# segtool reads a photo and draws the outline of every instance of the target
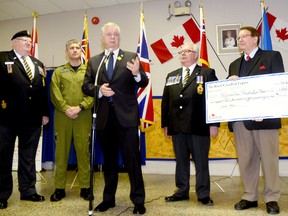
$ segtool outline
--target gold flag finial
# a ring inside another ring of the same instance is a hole
[[[267,7],[264,1],[265,0],[261,0],[261,3],[260,3],[264,9],[265,8],[267,11]]]
[[[37,11],[34,11],[32,15],[34,17],[32,18],[37,18],[38,16],[38,15]]]

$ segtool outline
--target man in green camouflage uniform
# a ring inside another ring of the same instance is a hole
[[[55,70],[52,76],[50,91],[51,96],[51,100],[55,108],[54,121],[54,129],[56,145],[55,162],[55,192],[51,195],[50,200],[55,202],[60,200],[66,196],[65,190],[67,175],[67,168],[71,145],[72,139],[73,141],[77,158],[80,188],[81,186],[80,196],[86,200],[93,199],[93,195],[90,195],[90,185],[89,178],[90,174],[89,151],[89,138],[91,130],[91,109],[93,105],[93,98],[85,95],[81,90],[86,70],[86,66],[81,63],[81,48],[80,44],[77,40],[73,39],[66,42],[66,54],[69,60],[67,64],[59,67]]]

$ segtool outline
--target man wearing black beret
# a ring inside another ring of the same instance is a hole
[[[21,200],[32,201],[37,202],[46,200],[43,196],[37,194],[35,186],[36,182],[35,157],[41,132],[41,127],[49,122],[49,115],[47,95],[47,91],[45,83],[45,71],[43,63],[37,59],[29,55],[32,45],[31,36],[27,30],[15,33],[11,39],[12,45],[12,50],[0,52],[0,209],[7,209],[7,201],[11,195],[13,190],[12,163],[16,137],[18,137],[18,184]]]

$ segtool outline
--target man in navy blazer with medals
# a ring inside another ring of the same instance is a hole
[[[35,186],[36,182],[35,157],[41,132],[41,126],[47,124],[49,120],[49,116],[47,93],[45,82],[45,72],[43,63],[33,57],[29,56],[32,45],[30,33],[25,30],[17,33],[11,38],[13,50],[10,51],[0,52],[0,144],[0,209],[7,208],[7,201],[11,195],[13,190],[12,165],[12,161],[16,137],[18,137],[18,179],[20,195],[21,200],[33,201],[36,202],[46,200],[43,196],[37,194]]]
[[[146,210],[144,206],[145,194],[144,185],[141,168],[139,145],[138,127],[140,122],[136,90],[137,87],[145,87],[148,83],[148,78],[141,67],[136,53],[124,51],[119,48],[120,38],[120,28],[116,23],[110,22],[102,26],[102,42],[105,49],[105,52],[95,56],[89,60],[82,90],[87,95],[94,96],[95,92],[95,79],[97,76],[97,87],[99,91],[97,103],[98,104],[96,129],[98,138],[104,154],[104,172],[105,186],[103,194],[103,202],[96,207],[95,211],[103,212],[111,208],[115,207],[115,195],[117,187],[118,177],[118,155],[119,147],[122,153],[125,167],[128,173],[131,186],[130,194],[130,198],[135,206],[133,212],[135,214],[144,214]],[[105,58],[104,54],[110,56],[108,61],[103,63],[98,75],[97,73],[100,63]],[[112,65],[110,70],[110,64]]]
[[[265,179],[265,185],[262,195],[266,204],[267,212],[271,214],[278,214],[280,210],[278,203],[281,193],[280,189],[279,168],[279,133],[278,129],[281,128],[281,119],[277,118],[273,119],[255,119],[228,123],[230,131],[234,131],[234,136],[238,158],[240,172],[245,190],[241,200],[234,205],[235,210],[242,210],[258,206],[258,183],[260,168],[260,163],[262,168]],[[263,50],[258,47],[260,38],[257,30],[254,27],[246,26],[240,29],[238,40],[238,45],[243,52],[242,56],[231,63],[229,69],[229,79],[236,80],[240,77],[266,74],[284,72],[283,60],[280,52]]]
[[[210,146],[210,136],[215,137],[218,135],[218,131],[219,123],[213,124],[206,124],[205,87],[205,83],[209,81],[213,81],[217,80],[214,69],[202,67],[196,64],[198,57],[198,47],[192,43],[185,43],[181,48],[180,53],[180,62],[182,67],[168,74],[167,76],[162,99],[161,110],[161,123],[164,130],[164,134],[168,137],[172,136],[173,147],[176,159],[176,174],[175,179],[177,189],[172,196],[165,197],[165,202],[171,202],[185,200],[189,199],[190,181],[190,154],[195,164],[196,174],[196,192],[199,203],[209,206],[213,205],[213,201],[210,196],[210,179],[208,157]]]

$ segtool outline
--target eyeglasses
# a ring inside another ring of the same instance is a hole
[[[184,53],[186,54],[191,53],[197,53],[195,51],[191,50],[187,50],[189,49],[186,50],[182,50],[177,53],[180,55]]]
[[[248,34],[244,34],[246,35],[242,35],[236,38],[238,39],[236,40],[240,41],[241,39],[245,40],[248,36],[252,36]]]
[[[33,44],[32,43],[32,41],[28,39],[18,38],[16,39],[19,40],[20,40],[24,42],[25,43]]]
[[[105,36],[110,37],[119,37],[120,34],[118,33],[113,33],[115,34],[111,33],[106,33]]]

